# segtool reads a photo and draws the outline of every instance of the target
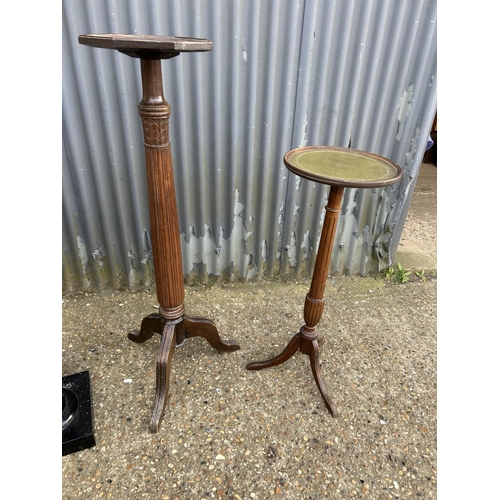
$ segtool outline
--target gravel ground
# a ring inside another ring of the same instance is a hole
[[[233,499],[272,498],[303,499],[342,498],[392,499],[415,498],[436,499],[436,303],[437,279],[428,279],[425,283],[389,284],[381,278],[342,277],[329,280],[326,291],[327,302],[318,332],[325,341],[320,350],[321,368],[328,391],[341,416],[334,420],[326,410],[314,381],[307,357],[298,353],[284,364],[254,373],[244,369],[249,361],[266,359],[280,352],[302,324],[302,306],[309,282],[285,283],[231,284],[214,287],[189,287],[186,291],[187,313],[213,318],[222,337],[238,341],[242,350],[221,354],[200,338],[191,339],[174,353],[169,402],[159,434],[150,434],[148,428],[154,397],[156,355],[159,345],[159,334],[140,346],[127,340],[127,332],[138,328],[141,318],[155,310],[155,293],[114,293],[65,297],[63,305],[63,376],[89,369],[92,387],[95,446],[62,458],[62,498],[169,499],[229,498]]]

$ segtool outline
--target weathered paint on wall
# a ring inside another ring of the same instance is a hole
[[[436,107],[436,1],[358,0],[239,1],[217,0],[210,2],[171,0],[135,2],[72,0],[63,3],[63,289],[67,292],[96,289],[149,286],[154,281],[141,124],[136,108],[142,94],[138,61],[113,51],[79,46],[77,35],[96,32],[129,32],[200,37],[213,40],[213,52],[183,55],[162,63],[165,99],[172,105],[170,127],[185,276],[195,277],[218,276],[256,280],[263,276],[311,274],[321,231],[328,188],[290,174],[281,161],[287,150],[304,145],[325,144],[362,149],[386,156],[403,167],[404,177],[398,185],[376,190],[346,189],[330,271],[364,274],[390,265],[401,234]]]

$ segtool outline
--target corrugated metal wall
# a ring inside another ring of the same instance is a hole
[[[436,108],[436,0],[242,0],[172,0],[128,1],[68,0],[63,5],[63,291],[146,287],[154,281],[141,124],[137,108],[142,95],[139,61],[112,50],[95,49],[78,44],[78,35],[89,33],[138,33],[198,37],[213,40],[213,52],[184,54],[162,63],[165,99],[172,105],[170,127],[185,275],[204,278],[208,275],[259,280],[262,276],[311,274],[319,238],[327,188],[290,174],[281,161],[287,150],[304,145],[332,145],[362,149],[386,156],[403,167],[404,179],[395,186],[377,190],[346,189],[331,266],[331,271],[363,274],[388,267],[397,247]]]

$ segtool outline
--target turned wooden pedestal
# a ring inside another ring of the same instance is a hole
[[[132,57],[140,58],[143,92],[143,97],[138,107],[143,126],[153,255],[159,312],[151,314],[142,320],[140,331],[129,333],[128,338],[137,343],[144,343],[156,333],[162,335],[156,370],[156,392],[150,431],[158,432],[165,411],[169,386],[170,368],[174,347],[181,345],[190,337],[203,337],[216,349],[223,351],[234,351],[240,348],[234,341],[222,341],[214,323],[210,319],[186,316],[184,306],[184,280],[176,198],[169,131],[170,105],[164,100],[162,79],[161,60],[172,58],[183,52],[200,52],[213,50],[210,40],[167,36],[113,34],[79,35],[79,43],[93,47],[113,49]]]
[[[324,294],[336,229],[339,216],[345,187],[364,188],[378,188],[398,182],[402,175],[401,168],[389,160],[373,154],[355,150],[323,146],[314,146],[295,149],[287,153],[284,158],[285,165],[292,172],[306,179],[331,186],[316,260],[310,289],[305,299],[304,310],[304,324],[280,354],[265,361],[248,363],[247,370],[258,370],[278,365],[285,362],[298,351],[309,356],[311,368],[317,385],[328,410],[334,417],[338,416],[338,411],[334,406],[327,392],[320,369],[317,327],[324,309]]]

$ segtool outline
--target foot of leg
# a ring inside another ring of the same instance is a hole
[[[136,343],[142,343],[148,340],[156,333],[161,334],[163,330],[163,323],[161,315],[157,313],[152,313],[144,318],[142,321],[140,330],[139,332],[135,331],[128,333],[128,339]]]
[[[311,366],[316,383],[325,403],[328,410],[332,415],[334,417],[338,417],[339,413],[334,406],[327,393],[326,387],[324,383],[320,368],[319,361],[319,346],[317,340],[307,341],[310,345],[308,351]]]
[[[186,315],[184,318],[184,329],[186,338],[197,337],[205,338],[211,346],[220,351],[235,351],[240,349],[240,346],[235,341],[227,340],[222,340],[219,335],[218,331],[214,322],[205,318],[191,317]]]
[[[152,417],[150,425],[150,431],[154,433],[158,432],[164,413],[167,401],[169,385],[171,362],[175,344],[175,334],[176,324],[167,320],[164,326],[156,368],[156,386],[155,399]]]
[[[297,333],[290,341],[284,350],[277,356],[265,361],[257,362],[252,362],[248,364],[246,368],[249,370],[259,370],[278,365],[283,363],[293,356],[300,346],[301,338],[300,333]]]

